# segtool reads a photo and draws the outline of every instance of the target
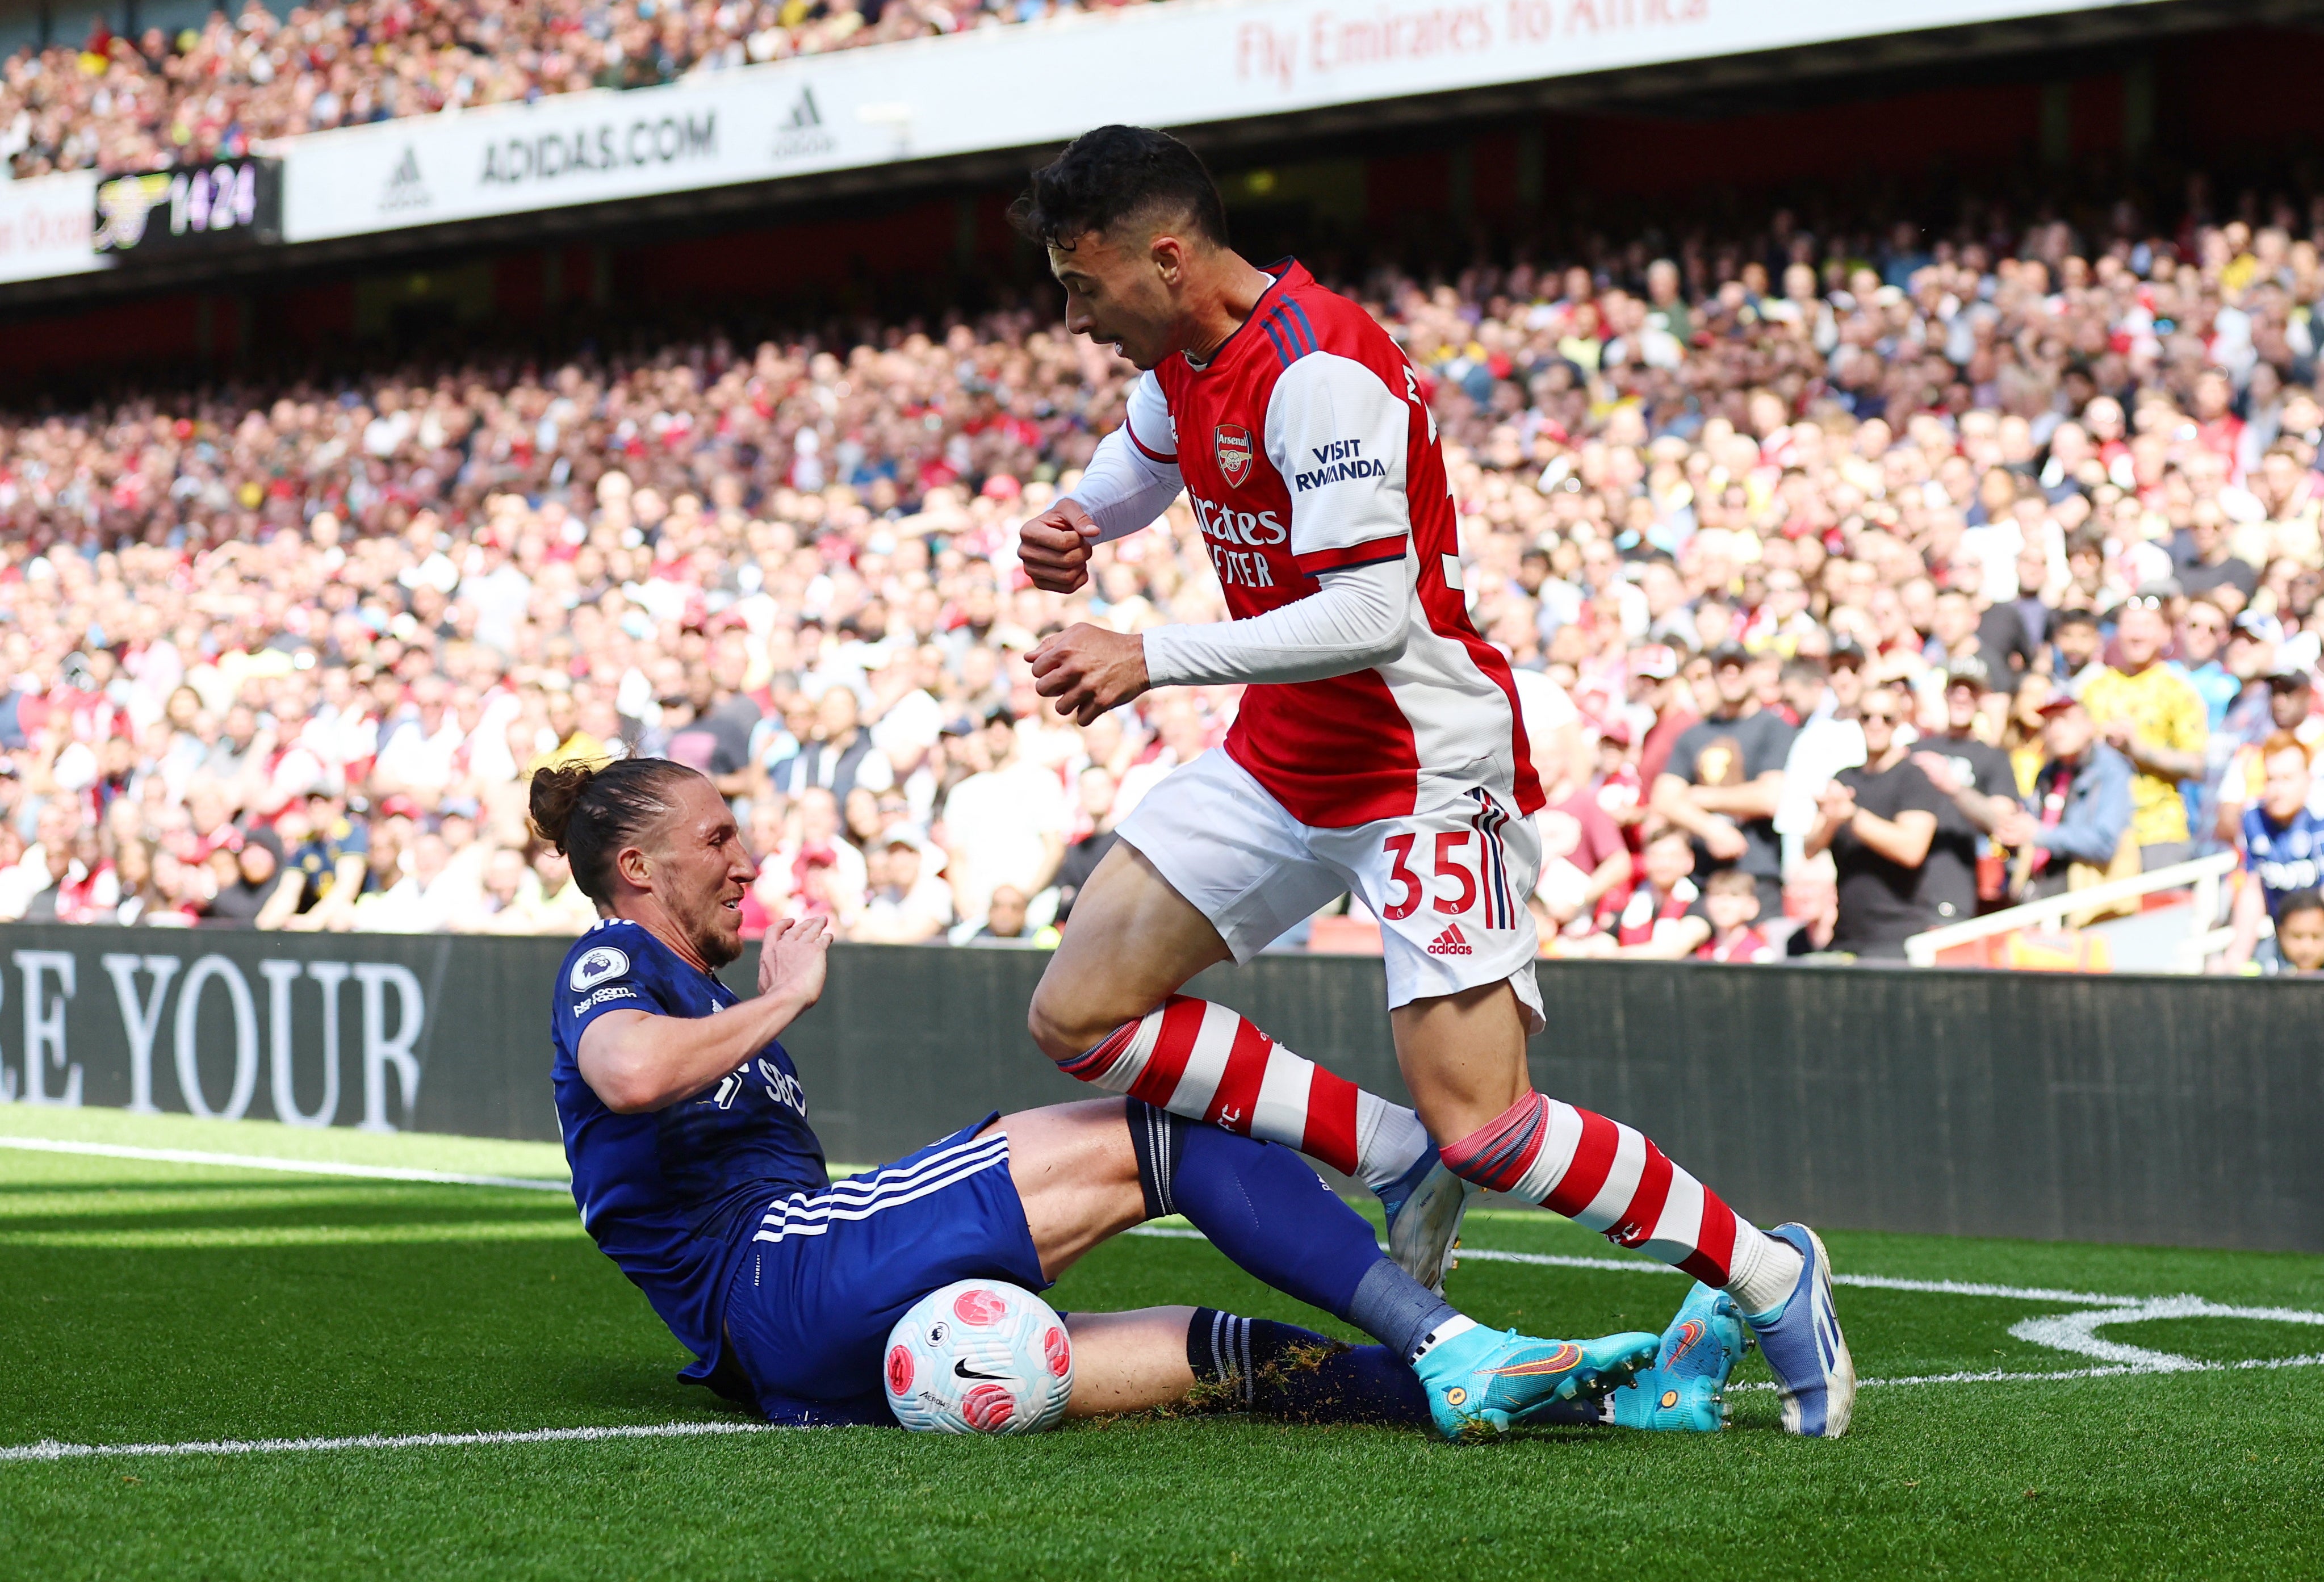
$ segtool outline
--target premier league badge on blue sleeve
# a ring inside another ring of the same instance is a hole
[[[629,972],[630,961],[625,952],[611,945],[600,945],[586,952],[574,962],[568,979],[570,988],[576,993],[585,992],[595,985]]]

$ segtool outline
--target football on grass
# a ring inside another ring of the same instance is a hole
[[[901,1425],[918,1432],[1021,1434],[1050,1429],[1063,1419],[1073,1382],[1073,1349],[1063,1321],[1040,1297],[1010,1283],[982,1280],[955,1282],[922,1298],[892,1328],[884,1369],[887,1400]]]

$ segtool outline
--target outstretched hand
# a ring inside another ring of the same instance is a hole
[[[1058,501],[1047,511],[1023,523],[1019,531],[1019,560],[1036,587],[1048,592],[1071,595],[1087,581],[1087,567],[1100,529],[1079,503],[1068,497]]]
[[[1041,642],[1028,657],[1037,693],[1056,700],[1056,713],[1086,726],[1108,711],[1145,693],[1151,686],[1142,638],[1087,624],[1078,624]]]
[[[796,1001],[802,1009],[817,1002],[824,988],[832,934],[827,918],[817,916],[801,920],[775,921],[762,940],[758,972],[760,995],[777,995]]]

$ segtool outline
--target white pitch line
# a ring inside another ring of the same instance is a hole
[[[1991,1383],[2053,1382],[2129,1376],[2155,1377],[2171,1374],[2246,1371],[2324,1366],[2324,1352],[2276,1358],[2245,1359],[2229,1362],[2195,1362],[2186,1367],[2164,1368],[2118,1364],[2069,1370],[2042,1372],[1996,1370],[1858,1380],[1858,1389]],[[1772,1392],[1778,1387],[1770,1380],[1728,1385],[1733,1391]]]
[[[1977,1282],[1920,1280],[1867,1274],[1834,1273],[1833,1281],[1838,1285],[1923,1293],[2082,1304],[2086,1306],[2134,1307],[2153,1299],[2044,1288],[2027,1288]],[[1458,1260],[1592,1270],[1626,1273],[1674,1274],[1683,1272],[1645,1258],[1624,1259],[1513,1252],[1462,1246],[1456,1254]],[[1206,1239],[1199,1230],[1149,1226],[1134,1228],[1131,1235],[1177,1239]]]
[[[415,1169],[78,1142],[0,1136],[0,1149],[431,1184],[496,1187],[569,1193],[569,1182],[538,1179],[424,1170]],[[1839,1272],[1832,1277],[1837,1285],[1923,1293],[2127,1307],[2153,1299],[2052,1289]],[[1676,1273],[1681,1272],[1644,1258],[1620,1259],[1462,1248],[1459,1258],[1541,1266],[1576,1268],[1627,1273]],[[1130,1234],[1163,1238],[1207,1240],[1200,1230],[1149,1226],[1134,1228]]]
[[[492,1175],[435,1171],[406,1168],[98,1143],[0,1136],[0,1149],[161,1162],[433,1184],[479,1186],[570,1193],[568,1181]]]
[[[751,1434],[780,1431],[775,1424],[712,1420],[633,1426],[588,1427],[456,1434],[374,1435],[327,1438],[188,1441],[173,1444],[86,1445],[46,1440],[25,1446],[0,1447],[0,1462],[54,1462],[96,1457],[146,1457],[187,1455],[235,1455],[362,1449],[437,1448],[520,1444],[664,1439]]]
[[[54,1463],[79,1459],[213,1455],[219,1456],[376,1449],[446,1448],[545,1443],[696,1438],[802,1431],[764,1422],[700,1421],[635,1426],[572,1428],[457,1434],[374,1435],[327,1438],[189,1441],[172,1444],[87,1445],[48,1440],[28,1445],[0,1448],[0,1463]],[[2043,1383],[2154,1374],[2164,1370],[2112,1365],[2036,1373],[1997,1370],[1860,1380],[1858,1389],[1997,1383]],[[2281,1358],[2200,1364],[2194,1372],[2223,1372],[2324,1366],[2324,1353]],[[1767,1392],[1776,1388],[1770,1381],[1729,1385],[1739,1392]]]
[[[1835,1272],[1832,1277],[1835,1285],[1925,1293],[2123,1307],[2137,1305],[2151,1299],[2044,1288],[2026,1288],[1977,1282],[1918,1280],[1886,1276]],[[1678,1273],[1678,1270],[1646,1259],[1620,1259],[1519,1253],[1462,1247],[1455,1255],[1459,1259],[1628,1272]]]

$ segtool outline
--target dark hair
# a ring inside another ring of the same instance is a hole
[[[2324,890],[2310,888],[2289,893],[2278,903],[2276,920],[2278,925],[2296,913],[2310,911],[2324,912]]]
[[[1168,134],[1148,128],[1108,125],[1082,134],[1050,163],[1032,172],[1029,187],[1010,208],[1010,222],[1028,238],[1046,246],[1067,245],[1088,232],[1104,233],[1124,218],[1149,213],[1185,217],[1187,230],[1222,247],[1230,242],[1223,201],[1209,171],[1191,148]]]
[[[1702,884],[1703,894],[1757,894],[1757,880],[1740,868],[1726,868],[1711,873]]]
[[[2053,630],[2069,626],[2086,626],[2096,628],[2101,624],[2096,613],[2085,608],[2075,607],[2061,612],[2055,617]]]
[[[529,799],[530,823],[534,833],[569,860],[574,879],[585,895],[600,903],[611,902],[614,857],[622,847],[632,843],[672,810],[680,787],[699,772],[665,758],[625,758],[595,763],[580,762],[542,768],[532,777]]]

